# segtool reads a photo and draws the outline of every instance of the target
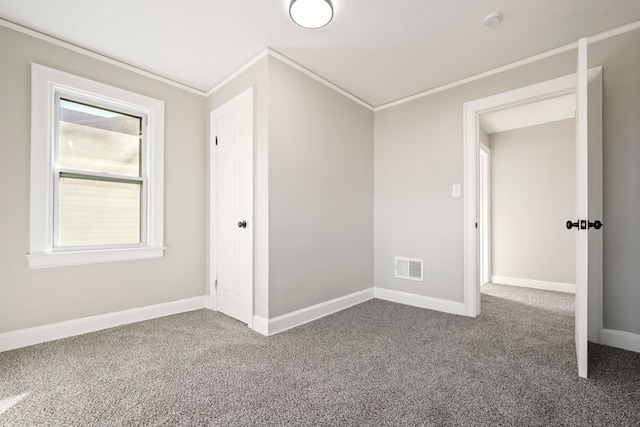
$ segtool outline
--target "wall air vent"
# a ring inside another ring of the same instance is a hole
[[[419,281],[423,281],[423,259],[418,259],[395,257],[395,277],[403,279]]]

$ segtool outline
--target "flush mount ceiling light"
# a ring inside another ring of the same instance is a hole
[[[289,13],[292,20],[301,27],[312,29],[321,28],[328,24],[333,19],[333,7],[330,0],[292,0],[290,4]]]

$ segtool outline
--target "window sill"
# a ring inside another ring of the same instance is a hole
[[[101,263],[138,260],[160,258],[164,255],[165,247],[156,247],[152,248],[134,248],[103,250],[89,251],[67,252],[32,253],[27,255],[29,267],[31,269],[49,268],[67,266]]]

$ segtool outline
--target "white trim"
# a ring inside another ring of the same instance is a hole
[[[52,44],[86,56],[118,67],[169,85],[201,96],[205,96],[205,92],[142,69],[87,49],[34,30],[0,18],[0,26],[10,29],[35,38]]]
[[[60,339],[124,325],[180,313],[201,309],[205,307],[204,295],[186,299],[99,315],[82,318],[36,327],[9,332],[0,334],[0,352]]]
[[[469,83],[488,77],[535,62],[545,59],[552,56],[572,50],[577,48],[577,42],[574,42],[518,61],[496,68],[444,85],[395,101],[376,107],[374,111],[379,111],[409,102],[421,98],[441,92]]]
[[[270,56],[281,61],[300,72],[355,102],[371,111],[375,111],[374,107],[359,98],[339,87],[315,73],[302,66],[269,47],[261,52],[207,92],[205,96],[209,96],[216,92],[256,63],[265,56]]]
[[[602,329],[600,336],[601,340],[601,344],[626,350],[636,352],[640,352],[640,334],[636,334],[622,331],[606,329]]]
[[[98,331],[124,325],[182,313],[206,308],[206,295],[186,299],[77,319],[4,333],[0,333],[0,352]],[[253,316],[253,330],[265,336],[272,335],[334,313],[374,298],[452,314],[465,315],[464,305],[461,303],[380,288],[371,288],[268,320],[260,316]],[[640,335],[622,331],[603,329],[601,335],[602,340],[600,344],[640,353]]]
[[[374,112],[382,110],[459,86],[506,71],[577,48],[577,42],[571,43],[516,62],[440,86],[394,101],[374,107],[316,74],[303,67],[270,48],[267,48],[208,91],[203,91],[169,79],[106,56],[9,21],[0,18],[0,26],[8,28],[30,36],[124,69],[204,97],[208,97],[232,80],[264,56],[269,54],[328,86]],[[632,31],[640,28],[640,21],[636,21],[589,37],[589,44],[594,43]]]
[[[535,62],[578,48],[578,42],[576,41],[518,61],[499,67],[462,79],[440,86],[394,101],[375,107],[374,110],[376,112],[412,101],[421,98],[450,89],[488,77]],[[640,29],[640,21],[636,21],[616,28],[599,33],[588,38],[588,44],[594,43],[632,31]]]
[[[599,33],[595,35],[589,36],[587,41],[589,45],[598,42],[629,32],[640,29],[640,20],[634,22]]]
[[[35,269],[66,266],[70,266],[99,263],[126,261],[161,258],[164,254],[165,247],[159,247],[157,248],[134,248],[92,251],[57,252],[28,254],[27,256],[30,269]]]
[[[545,290],[575,294],[576,285],[573,283],[569,283],[546,281],[530,279],[510,277],[492,275],[490,281],[492,283],[513,286]]]
[[[253,330],[261,334],[261,335],[268,336],[269,334],[269,320],[263,317],[254,314],[253,319]]]
[[[269,49],[265,49],[246,63],[236,70],[223,80],[204,94],[208,97],[216,92],[226,85],[256,63],[261,59],[269,54]]]
[[[266,336],[270,336],[315,320],[369,300],[374,298],[374,292],[372,287],[364,290],[308,307],[289,313],[268,320],[258,316],[254,316],[254,330]]]
[[[404,292],[376,287],[374,289],[374,294],[375,298],[426,309],[457,315],[466,315],[466,312],[464,303],[430,297]]]
[[[577,78],[575,74],[565,76],[464,103],[463,108],[463,142],[464,222],[464,299],[468,316],[477,317],[480,313],[480,304],[477,267],[478,258],[477,253],[477,230],[475,226],[477,219],[477,173],[479,114],[506,106],[529,102],[535,99],[555,96],[575,91]]]
[[[56,267],[90,263],[157,258],[164,254],[164,102],[156,99],[37,64],[31,63],[32,87],[30,189],[30,231],[28,260],[30,268]],[[54,252],[53,232],[54,226],[54,189],[53,170],[55,166],[53,141],[55,129],[53,118],[54,100],[57,93],[71,94],[88,100],[103,102],[126,111],[136,111],[146,116],[144,133],[145,139],[143,177],[146,181],[146,207],[143,220],[146,224],[144,242],[140,248],[98,249],[89,248],[85,251],[66,251]]]
[[[326,86],[371,111],[375,111],[375,108],[366,102],[352,94],[334,84],[315,73],[307,69],[272,49],[268,49],[269,55],[277,59]]]

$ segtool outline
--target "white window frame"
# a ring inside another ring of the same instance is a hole
[[[32,64],[31,167],[30,200],[30,248],[27,256],[30,269],[157,258],[164,256],[163,236],[164,224],[164,102],[37,64]],[[55,100],[58,95],[64,95],[100,106],[105,104],[125,112],[134,112],[147,116],[142,132],[147,139],[143,144],[142,163],[142,178],[145,183],[142,217],[143,236],[139,245],[93,246],[78,248],[56,248],[54,239],[55,225],[55,201],[54,192],[56,188],[55,139]]]

